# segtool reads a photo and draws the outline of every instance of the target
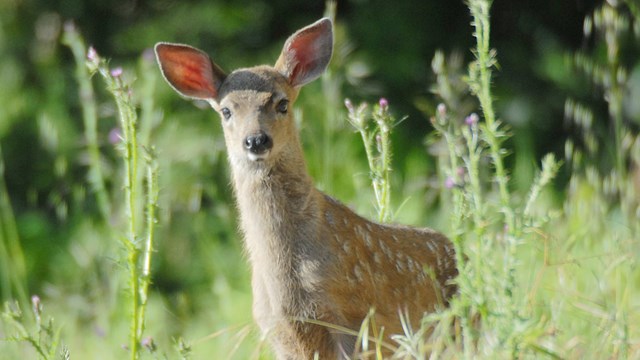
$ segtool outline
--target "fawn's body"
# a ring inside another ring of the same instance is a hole
[[[424,313],[445,304],[455,290],[450,281],[457,273],[453,246],[444,236],[432,230],[376,224],[360,217],[343,205],[316,189],[306,170],[302,149],[288,106],[295,101],[300,87],[318,77],[328,64],[332,49],[332,28],[329,19],[323,19],[297,32],[288,39],[275,67],[263,66],[237,70],[227,75],[202,52],[188,46],[160,43],[155,48],[164,76],[179,93],[189,97],[208,100],[221,115],[243,231],[252,269],[253,308],[254,316],[262,331],[270,337],[279,359],[310,359],[317,352],[322,360],[352,356],[356,338],[305,320],[310,319],[358,330],[371,307],[375,307],[375,322],[388,335],[402,332],[399,313],[418,325]]]

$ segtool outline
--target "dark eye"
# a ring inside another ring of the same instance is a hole
[[[225,120],[228,120],[231,116],[231,111],[227,108],[226,107],[221,109],[221,112]]]
[[[285,99],[282,100],[277,103],[276,107],[276,111],[283,114],[286,114],[288,110],[288,105],[289,101]]]

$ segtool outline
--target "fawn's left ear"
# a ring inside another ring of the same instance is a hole
[[[333,49],[333,34],[332,23],[329,18],[323,18],[312,24],[299,30],[287,39],[275,67],[278,71],[288,78],[291,85],[295,87],[299,87],[308,83],[319,77],[325,70],[331,58]]]
[[[170,85],[179,93],[184,96],[196,99],[205,100],[216,100],[218,96],[218,92],[219,88],[226,76],[219,66],[212,62],[208,55],[202,51],[187,45],[166,43],[158,43],[155,47],[155,52],[162,74]]]

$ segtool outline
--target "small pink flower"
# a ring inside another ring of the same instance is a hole
[[[151,336],[147,336],[141,340],[141,345],[150,350],[155,350],[155,344],[152,337]]]
[[[455,180],[451,177],[447,177],[444,184],[446,189],[453,189],[456,185]]]
[[[387,99],[383,97],[379,99],[379,105],[382,110],[382,111],[386,111],[388,108],[389,104]]]
[[[456,170],[456,175],[458,175],[460,177],[464,176],[464,175],[466,171],[467,170],[463,167],[458,167]]]
[[[470,126],[472,126],[478,123],[479,121],[479,116],[475,113],[473,113],[471,114],[465,118],[465,123]]]
[[[123,71],[122,67],[116,67],[110,71],[111,76],[117,78],[121,76],[123,72]]]
[[[90,46],[87,53],[87,59],[93,62],[97,60],[98,55],[96,51],[93,47],[94,46]]]
[[[116,127],[111,130],[108,135],[109,142],[114,145],[120,143],[122,140],[122,134],[120,129]]]
[[[41,300],[39,296],[37,295],[33,295],[31,298],[32,306],[33,304],[34,308],[39,308],[41,303]]]
[[[34,295],[31,297],[32,307],[33,311],[37,317],[40,317],[40,315],[42,311],[41,299],[40,298],[38,295]]]
[[[441,103],[437,105],[437,110],[438,114],[442,117],[445,117],[447,113],[447,108],[445,104],[443,103]]]

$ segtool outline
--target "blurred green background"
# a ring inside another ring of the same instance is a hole
[[[248,265],[243,256],[218,116],[201,105],[180,99],[161,78],[150,50],[157,41],[182,42],[201,48],[228,72],[234,68],[274,62],[287,35],[324,15],[324,1],[176,1],[0,0],[0,168],[6,191],[0,193],[4,206],[1,237],[18,237],[26,262],[27,295],[40,294],[47,312],[59,321],[72,352],[90,351],[97,358],[113,358],[126,339],[126,308],[123,304],[122,247],[113,237],[124,229],[122,172],[114,135],[119,125],[114,103],[99,80],[94,81],[99,109],[98,135],[107,190],[114,209],[107,220],[102,217],[87,178],[89,162],[83,130],[81,103],[71,51],[59,42],[64,28],[72,20],[82,35],[113,66],[122,66],[138,106],[147,109],[147,145],[156,145],[160,170],[160,208],[148,329],[155,340],[168,346],[178,336],[192,340],[195,355],[238,341],[237,331],[218,332],[251,324]],[[368,216],[375,214],[366,161],[359,139],[347,123],[343,99],[373,102],[385,96],[397,118],[409,116],[394,132],[393,199],[399,222],[436,227],[447,232],[447,216],[440,205],[442,183],[424,140],[432,130],[429,120],[440,101],[431,93],[435,79],[431,64],[436,50],[442,49],[451,68],[462,68],[473,58],[469,48],[474,44],[469,12],[463,1],[385,1],[351,0],[337,2],[336,50],[328,75],[304,89],[296,107],[309,168],[318,186]],[[565,102],[568,97],[590,104],[594,117],[593,129],[602,145],[596,164],[604,174],[611,168],[610,125],[602,90],[572,66],[571,56],[579,50],[597,59],[606,58],[606,47],[583,33],[583,18],[602,2],[582,0],[532,0],[524,1],[496,1],[492,10],[492,43],[500,60],[494,83],[497,111],[513,136],[506,146],[512,153],[507,159],[514,189],[527,189],[542,155],[551,151],[564,158],[566,139],[573,139],[580,148],[579,128],[565,118]],[[640,124],[640,68],[638,40],[631,35],[622,38],[621,64],[630,72],[624,107],[624,123],[636,133]],[[561,202],[571,171],[565,167],[555,185],[555,202]],[[2,301],[18,297],[16,289],[3,280]],[[479,109],[471,99],[456,110],[464,115]],[[0,268],[4,280],[13,269],[7,263]]]

